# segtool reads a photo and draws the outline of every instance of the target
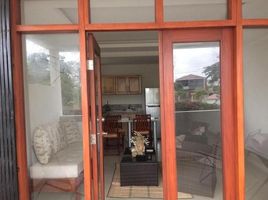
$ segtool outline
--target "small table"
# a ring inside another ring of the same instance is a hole
[[[121,186],[158,186],[158,163],[156,159],[155,155],[152,155],[152,159],[150,160],[146,159],[142,161],[137,161],[137,159],[132,157],[129,151],[130,150],[126,150],[122,159],[120,163],[120,180]]]

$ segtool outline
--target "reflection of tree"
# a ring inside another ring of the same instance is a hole
[[[50,83],[50,64],[49,55],[46,53],[33,53],[27,56],[27,71],[28,79],[29,83],[33,83],[48,84]]]
[[[62,101],[64,109],[62,110],[69,112],[67,111],[74,110],[80,110],[80,95],[81,91],[80,86],[80,67],[79,62],[75,61],[69,61],[65,62],[64,57],[60,57],[61,84],[62,96]]]
[[[183,86],[180,82],[176,81],[175,81],[174,85],[175,89],[175,93],[176,99],[179,97],[183,99],[185,99],[187,97],[187,93],[184,89],[183,91]]]
[[[195,91],[195,96],[197,100],[202,100],[202,98],[208,94],[207,91],[202,89],[203,90],[199,90]]]
[[[58,65],[57,61],[54,64],[48,53],[39,52],[37,53],[33,53],[27,56],[27,67],[28,79],[29,83],[50,84],[50,72],[52,69],[59,72],[60,71],[60,76],[55,78],[56,81],[59,77],[61,81],[61,85],[62,101],[64,114],[66,109],[69,111],[75,109],[80,111],[80,92],[81,94],[80,85],[80,66],[78,61],[65,61],[65,58],[62,56],[60,56],[59,63],[60,70],[58,70],[58,67],[51,68],[52,65]]]
[[[217,62],[213,64],[204,68],[203,72],[206,76],[210,87],[212,91],[209,92],[214,92],[218,94],[219,94],[220,90],[220,64],[221,63]]]

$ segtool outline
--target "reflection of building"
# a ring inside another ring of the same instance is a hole
[[[207,87],[206,80],[206,78],[201,76],[190,74],[188,75],[187,75],[177,79],[176,80],[175,84],[177,85],[178,96],[177,97],[178,101],[190,101],[192,102],[197,101],[201,101],[206,92],[205,91]]]
[[[182,86],[184,90],[196,90],[196,89],[200,90],[204,89],[205,91],[206,87],[206,78],[201,76],[190,74],[185,76],[184,76],[180,78],[176,79],[176,82],[181,83]]]

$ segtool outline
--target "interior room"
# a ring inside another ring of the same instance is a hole
[[[161,139],[160,130],[159,74],[158,51],[158,36],[157,32],[133,31],[135,32],[99,32],[93,33],[97,42],[101,48],[102,88],[102,111],[104,120],[103,124],[103,128],[105,135],[103,134],[105,187],[106,194],[107,199],[112,198],[124,198],[128,199],[133,198],[147,198],[151,196],[163,196],[162,186],[154,188],[152,186],[158,186],[161,178],[161,165],[159,160]],[[149,147],[155,151],[147,164],[143,161],[142,168],[135,164],[137,158],[133,158],[133,165],[128,162],[123,162],[123,159],[132,158],[132,154],[129,148],[134,146],[130,139],[134,140],[136,131],[143,134],[142,137],[148,139],[148,143],[145,148],[149,150]],[[153,90],[152,102],[148,101],[150,90]],[[131,172],[137,170],[136,178],[131,179]],[[143,120],[137,119],[143,117],[150,117]],[[154,170],[150,176],[145,176]],[[159,150],[155,149],[158,144]],[[148,180],[151,180],[146,184],[144,183]]]

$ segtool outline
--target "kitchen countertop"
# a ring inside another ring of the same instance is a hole
[[[122,122],[133,122],[133,119],[130,119],[126,117],[121,117],[123,118],[119,121]],[[153,121],[159,121],[159,118],[157,118],[151,117],[151,121],[155,122]]]

